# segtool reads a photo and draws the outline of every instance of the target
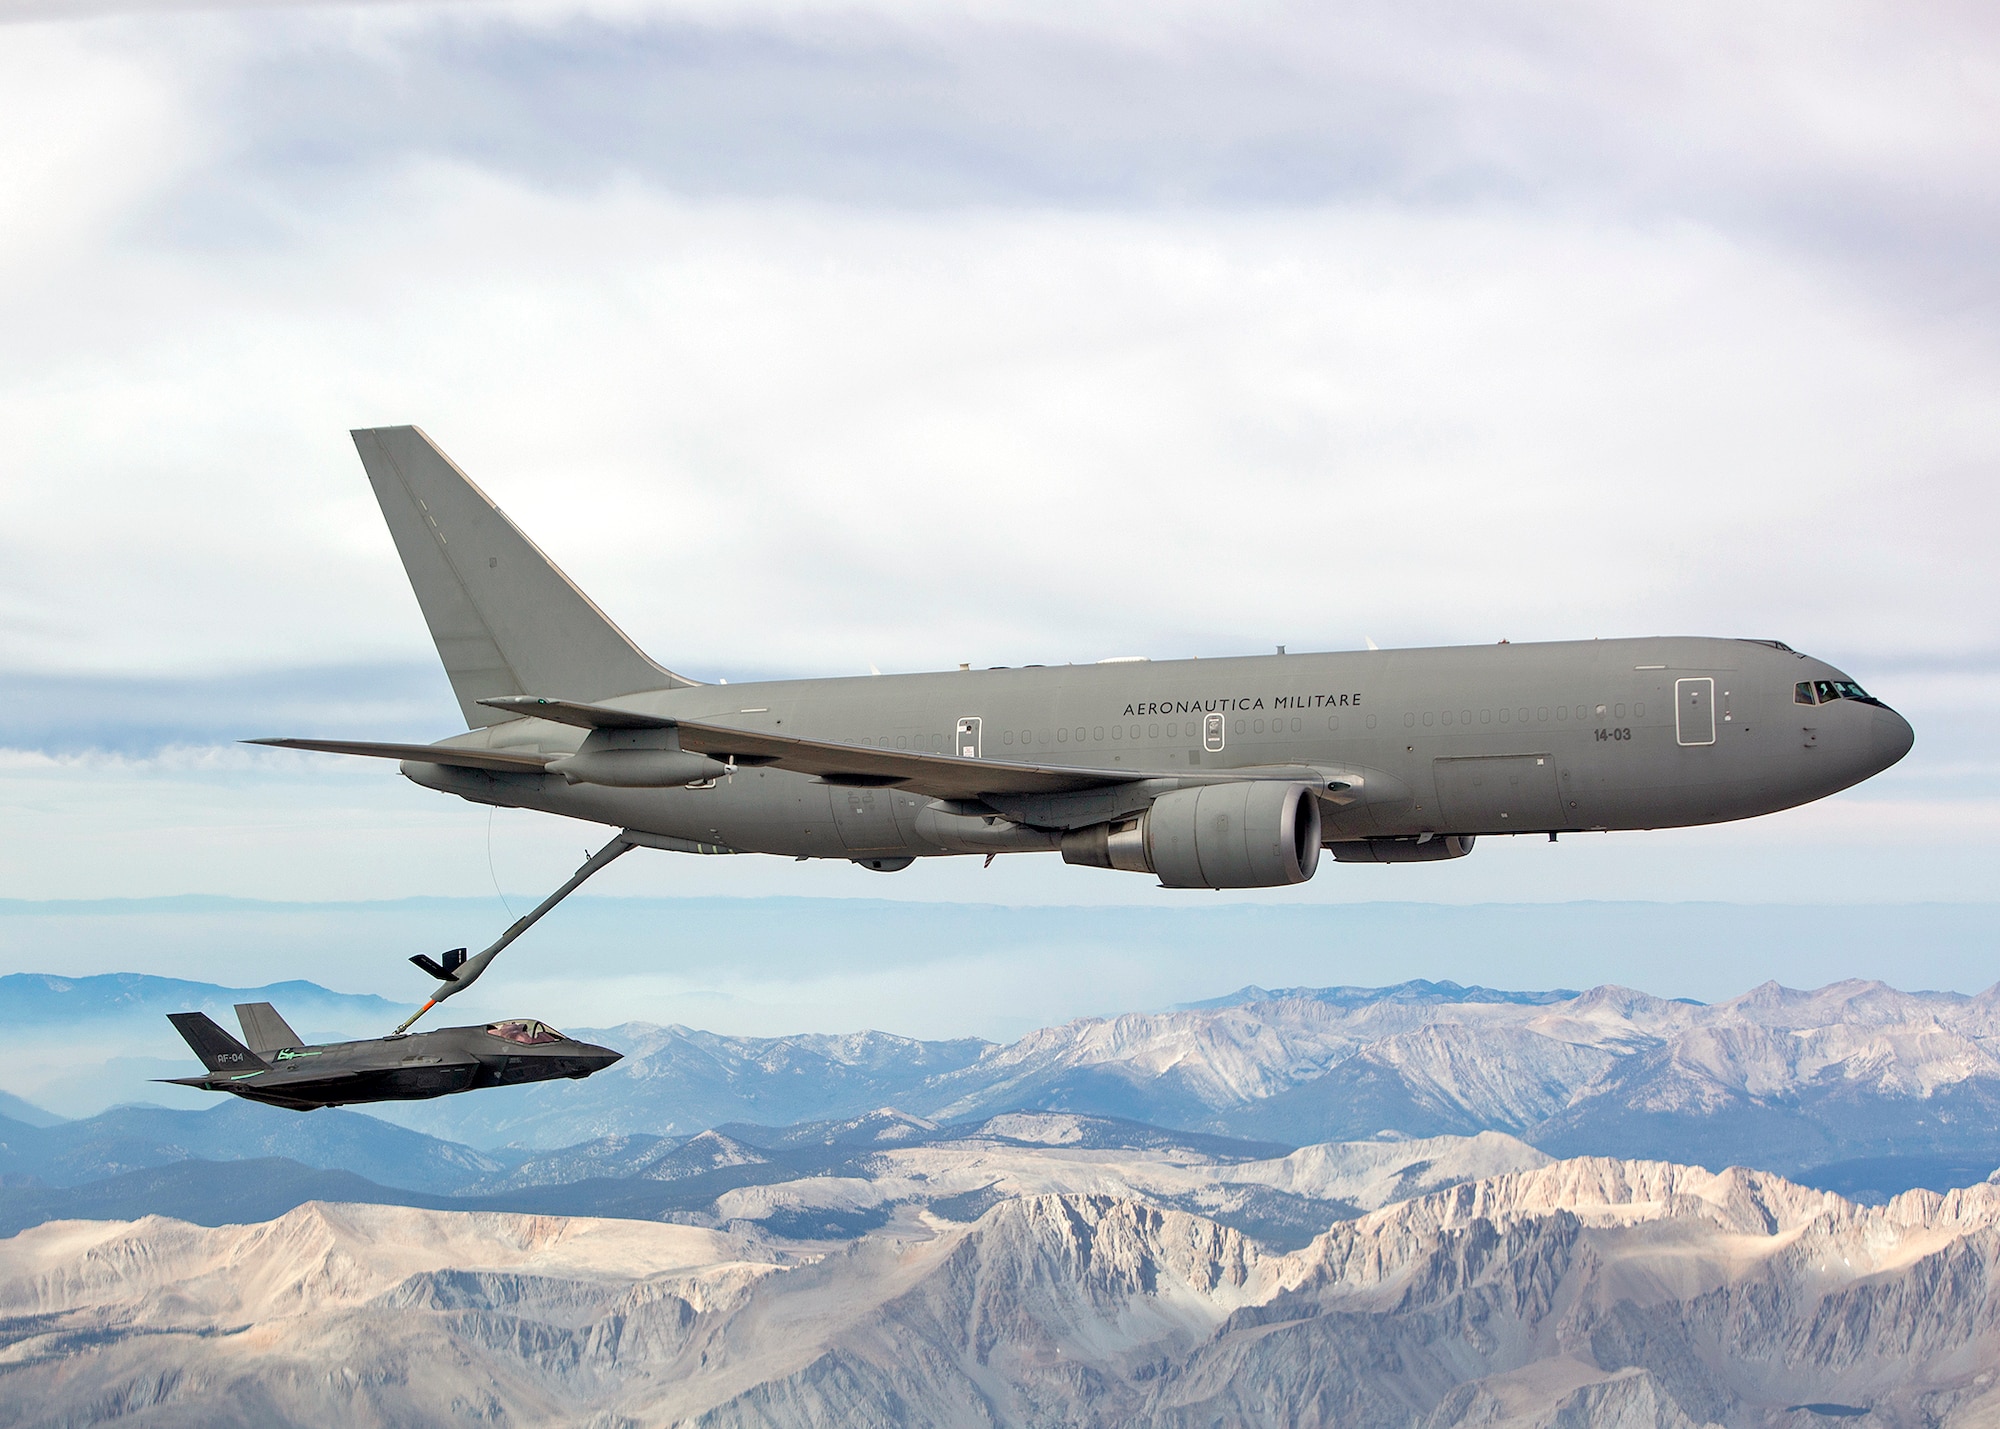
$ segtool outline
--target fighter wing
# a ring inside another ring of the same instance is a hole
[[[548,762],[560,756],[457,748],[453,746],[286,738],[265,738],[243,741],[247,743],[283,748],[384,758],[513,773],[540,773]]]
[[[1113,770],[1019,763],[850,745],[631,712],[575,702],[524,696],[489,699],[479,703],[516,713],[588,727],[619,728],[648,727],[677,729],[682,750],[813,775],[833,784],[895,786],[935,798],[973,800],[988,794],[1053,794],[1158,778],[1158,771]]]
[[[260,1090],[281,1087],[297,1088],[355,1079],[360,1074],[352,1070],[318,1070],[294,1065],[237,1073],[213,1072],[197,1077],[151,1079],[157,1082],[215,1090],[225,1089],[232,1084],[248,1084]]]

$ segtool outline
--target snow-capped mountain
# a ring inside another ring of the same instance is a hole
[[[1607,986],[1580,993],[1505,994],[1425,982],[1378,990],[1250,990],[1212,1006],[1066,1022],[1007,1044],[921,1042],[880,1033],[754,1040],[637,1024],[588,1034],[627,1050],[627,1060],[582,1087],[528,1087],[468,1107],[419,1107],[401,1115],[407,1125],[484,1144],[562,1145],[586,1134],[684,1135],[731,1121],[775,1125],[890,1106],[938,1122],[972,1121],[1013,1109],[1070,1110],[1176,1128],[1300,1144],[1393,1134],[1411,1136],[1506,1131],[1560,1154],[1664,1155],[1718,1167],[1736,1161],[1790,1173],[1841,1159],[2000,1150],[2000,988],[1975,995],[1903,991],[1857,980],[1806,992],[1768,985],[1708,1006]]]
[[[508,1422],[647,1426],[1333,1424],[1369,1429],[1457,1429],[1461,1426],[1864,1424],[1974,1429],[2000,1412],[2000,1187],[1908,1195],[1870,1209],[1757,1172],[1589,1157],[1516,1170],[1394,1202],[1280,1254],[1202,1215],[1107,1191],[1011,1195],[968,1222],[913,1210],[830,1252],[760,1235],[687,1225],[311,1204],[271,1222],[206,1229],[166,1220],[49,1223],[0,1244],[0,1425],[76,1421],[79,1415],[213,1425]]]

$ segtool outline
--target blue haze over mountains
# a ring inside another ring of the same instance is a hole
[[[1758,1167],[1863,1198],[1984,1181],[2000,1161],[2000,993],[1910,993],[1860,980],[1803,992],[1768,984],[1712,1006],[1619,988],[1512,990],[1416,980],[1386,987],[1250,988],[1162,1012],[1076,1020],[1003,1044],[972,1038],[922,1040],[880,1032],[749,1037],[638,1022],[578,1032],[626,1051],[626,1061],[586,1082],[536,1085],[357,1112],[298,1114],[237,1102],[186,1110],[132,1105],[64,1121],[15,1096],[0,1104],[0,1234],[53,1217],[168,1214],[210,1223],[268,1217],[311,1198],[653,1218],[712,1217],[719,1198],[739,1188],[828,1174],[866,1180],[882,1147],[1018,1138],[1016,1111],[1067,1113],[1065,1144],[1136,1148],[1184,1145],[1225,1161],[1265,1158],[1319,1143],[1506,1134],[1538,1152]],[[269,998],[307,1027],[382,1023],[395,1005],[298,982],[240,989],[129,974],[68,979],[20,973],[0,980],[17,1045],[103,1049],[104,1035],[185,1006],[227,1015],[233,1001]],[[1292,1244],[1344,1208],[1266,1192],[1231,1210],[1241,1229]],[[778,1229],[795,1236],[860,1234],[888,1212],[869,1206]]]
[[[1996,977],[1995,907],[1973,903],[1827,905],[1652,903],[1310,905],[1178,899],[1142,906],[1012,906],[840,898],[648,898],[577,896],[507,955],[505,981],[484,983],[454,1005],[470,1019],[528,1014],[567,1024],[602,1026],[632,1017],[751,1035],[873,1027],[929,1039],[971,1036],[1005,1042],[1053,1022],[1196,1002],[1240,981],[1272,986],[1389,986],[1418,976],[1469,984],[1586,988],[1609,982],[1716,1002],[1768,978],[1796,987],[1871,975],[1902,985],[1977,991]],[[429,988],[404,958],[488,941],[525,905],[487,897],[303,903],[188,895],[177,898],[0,901],[0,972],[139,973],[249,988],[305,976],[325,987],[417,998]],[[120,1030],[129,1056],[179,1056],[182,1050],[161,1018]],[[378,1035],[402,1017],[380,1001],[318,1030]],[[17,1072],[5,1089],[50,1101],[31,1085]],[[70,1115],[100,1109],[107,1101],[52,1106]]]

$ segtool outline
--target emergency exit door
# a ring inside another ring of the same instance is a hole
[[[1685,746],[1711,745],[1716,742],[1716,720],[1714,706],[1714,680],[1709,676],[1676,679],[1676,726],[1678,744]]]
[[[957,720],[955,738],[955,751],[959,758],[980,758],[982,717],[964,717]]]

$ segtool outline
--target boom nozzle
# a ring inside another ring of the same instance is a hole
[[[441,982],[456,982],[458,969],[467,962],[467,951],[464,947],[447,951],[443,956],[442,963],[424,954],[412,955],[408,960],[420,969]]]

